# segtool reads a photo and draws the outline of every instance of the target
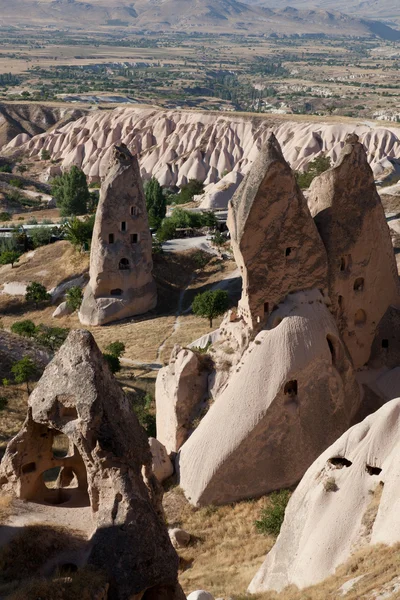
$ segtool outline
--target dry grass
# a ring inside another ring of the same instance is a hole
[[[4,388],[0,387],[0,395],[5,396],[8,400],[8,404],[0,413],[0,457],[1,457],[9,440],[17,434],[26,417],[27,411],[27,395],[25,386],[11,385]]]
[[[3,495],[1,496],[0,497],[0,525],[4,523],[12,513],[12,496]]]
[[[255,520],[259,518],[262,508],[268,504],[268,497],[254,501],[237,503],[233,505],[218,507],[213,506],[197,509],[188,504],[179,487],[165,493],[164,504],[168,525],[181,527],[191,534],[192,542],[187,548],[179,550],[181,565],[180,581],[186,593],[199,589],[204,589],[210,592],[216,597],[223,595],[228,596],[240,590],[244,591],[275,541],[273,537],[258,534],[254,524]]]
[[[335,574],[319,584],[299,591],[294,585],[280,593],[266,593],[248,597],[257,600],[326,600],[330,598],[336,599],[343,597],[339,589],[348,580],[361,576],[363,576],[344,597],[348,600],[373,600],[380,593],[384,591],[389,595],[384,596],[385,600],[397,600],[400,596],[399,591],[391,592],[395,582],[400,583],[399,574],[400,544],[390,547],[381,545],[365,548],[352,556],[346,563],[338,568]]]
[[[55,557],[61,552],[79,549],[85,541],[82,534],[65,528],[40,524],[23,526],[21,532],[14,535],[8,543],[0,549],[0,582],[5,583],[22,580],[37,576],[40,569],[51,559]]]
[[[25,600],[29,599],[52,600],[91,600],[106,597],[106,592],[108,588],[104,575],[98,571],[89,568],[85,568],[66,578],[59,577],[52,580],[40,579],[31,581],[22,586],[8,597],[8,600]]]

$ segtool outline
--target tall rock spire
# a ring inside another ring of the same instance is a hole
[[[274,135],[271,134],[249,173],[235,194],[229,205],[228,226],[231,234],[232,246],[236,262],[240,268],[243,280],[243,291],[239,306],[239,313],[251,327],[257,330],[261,328],[276,305],[280,302],[291,292],[314,288],[324,289],[327,285],[327,264],[326,253],[304,197],[297,184],[293,172],[283,157],[280,146]]]
[[[144,193],[137,158],[130,153],[126,146],[114,146],[113,156],[109,170],[101,189],[100,201],[97,210],[92,242],[90,265],[90,280],[85,292],[79,315],[81,322],[86,325],[101,325],[124,318],[145,313],[155,307],[157,300],[155,283],[152,276],[152,243],[149,228]]]
[[[343,339],[350,353],[355,367],[360,368],[368,362],[377,327],[390,305],[400,306],[399,279],[389,231],[380,198],[376,190],[373,173],[368,163],[366,152],[357,135],[351,133],[347,138],[340,158],[336,166],[315,179],[310,189],[309,205],[326,249],[328,257],[329,295],[332,302],[331,310],[334,314]]]

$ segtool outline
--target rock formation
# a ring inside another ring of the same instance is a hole
[[[249,589],[252,594],[270,590],[280,590],[291,583],[302,588],[319,582],[335,571],[336,567],[347,560],[352,553],[365,546],[379,543],[388,544],[398,543],[400,535],[400,399],[394,399],[362,422],[349,430],[320,456],[308,470],[289,502],[281,532],[275,545],[269,553],[263,565],[251,583]]]
[[[64,506],[90,506],[93,522],[93,534],[88,544],[88,563],[99,568],[109,576],[110,590],[118,600],[165,598],[165,600],[184,598],[177,583],[178,558],[171,544],[163,518],[160,500],[161,489],[151,469],[151,455],[148,441],[121,388],[112,375],[90,333],[85,331],[74,330],[48,367],[29,399],[28,416],[19,434],[9,443],[0,467],[1,492],[31,502],[49,505],[62,511]],[[53,441],[62,433],[69,439],[69,449],[63,457],[53,452]],[[42,474],[56,467],[60,469],[56,487],[48,489]]]
[[[293,172],[284,159],[275,135],[271,134],[247,176],[238,189],[229,205],[228,223],[234,255],[241,272],[243,283],[242,297],[239,303],[239,314],[253,329],[260,330],[275,307],[292,291],[315,288],[325,289],[327,285],[327,260],[324,248],[304,197],[297,185]]]
[[[154,308],[157,302],[156,287],[152,275],[152,241],[148,223],[145,199],[136,157],[133,157],[125,146],[115,146],[110,168],[101,190],[100,199],[97,210],[92,242],[90,264],[90,280],[85,292],[79,315],[81,323],[88,325],[101,325],[125,318],[145,313]]]
[[[193,420],[199,415],[204,401],[207,397],[207,381],[209,373],[206,358],[188,349],[182,350],[179,346],[175,346],[168,366],[160,370],[156,383],[156,400],[157,438],[166,448],[168,453],[177,452],[187,438],[193,426]]]
[[[352,358],[355,368],[360,368],[368,362],[377,327],[390,305],[400,306],[399,279],[389,231],[381,202],[375,186],[373,173],[368,163],[365,151],[356,134],[347,137],[345,146],[337,165],[314,180],[309,192],[309,205],[326,248],[329,268],[329,294],[339,330]]]
[[[293,293],[270,315],[266,330],[261,331],[250,345],[225,388],[180,451],[178,458],[180,484],[191,503],[198,505],[227,503],[246,498],[259,496],[273,490],[291,486],[298,481],[315,458],[348,427],[360,403],[359,388],[353,377],[352,367],[343,345],[333,317],[329,311],[319,290],[315,289],[309,291]]]
[[[90,181],[99,181],[106,176],[113,145],[125,143],[133,153],[138,153],[142,176],[149,179],[153,174],[164,186],[183,185],[191,178],[201,178],[207,187],[207,197],[203,203],[203,207],[221,207],[222,196],[219,183],[222,178],[229,184],[231,195],[224,194],[224,209],[235,188],[236,172],[241,176],[246,174],[272,130],[283,148],[285,158],[294,169],[302,169],[323,151],[334,163],[340,154],[346,134],[355,131],[367,150],[368,158],[376,178],[385,177],[387,158],[400,158],[400,144],[398,128],[354,123],[304,122],[285,120],[268,115],[251,117],[235,114],[227,116],[210,113],[178,110],[170,111],[148,107],[116,108],[112,111],[93,111],[76,121],[47,133],[36,136],[27,143],[23,144],[24,139],[14,139],[5,150],[11,153],[17,148],[32,157],[39,155],[42,149],[47,149],[64,170],[75,164],[83,169]]]

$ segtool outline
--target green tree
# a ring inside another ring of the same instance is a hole
[[[54,179],[52,185],[52,193],[56,199],[57,205],[60,209],[61,216],[82,215],[87,213],[88,204],[91,200],[91,196],[88,187],[86,177],[83,171],[76,166],[72,166],[70,170],[62,175]]]
[[[67,291],[66,296],[66,301],[69,308],[73,311],[75,311],[79,309],[81,305],[83,299],[83,295],[82,290],[79,286],[73,286]]]
[[[171,218],[167,218],[163,220],[161,227],[157,230],[157,238],[161,244],[162,243],[171,239],[174,239],[176,234],[176,225]]]
[[[145,185],[145,190],[146,204],[150,227],[158,229],[166,215],[166,200],[161,186],[156,178],[152,177]]]
[[[76,248],[78,248],[82,251],[85,247],[89,247],[91,243],[93,232],[95,217],[94,215],[82,220],[75,218],[65,224],[64,228],[66,239]]]
[[[30,338],[35,336],[36,332],[36,327],[34,323],[30,320],[23,320],[25,321],[20,321],[13,323],[11,327],[11,331],[15,334]]]
[[[325,156],[321,155],[309,163],[306,170],[303,172],[295,171],[295,176],[298,184],[301,189],[308,189],[315,178],[327,170],[331,167],[331,161],[330,157]]]
[[[69,328],[51,327],[41,324],[36,328],[35,339],[39,344],[47,348],[52,352],[56,352],[62,345],[66,339],[69,333]]]
[[[124,342],[117,341],[110,343],[106,348],[106,352],[111,355],[117,357],[119,360],[125,351],[125,346]]]
[[[21,255],[18,251],[10,250],[6,251],[3,251],[0,255],[0,264],[2,265],[11,264],[12,268],[14,267],[14,264],[18,262]]]
[[[29,396],[30,390],[29,383],[35,379],[38,374],[38,370],[35,364],[32,359],[26,356],[19,361],[13,364],[11,371],[14,377],[15,382],[19,384],[25,383],[27,387],[27,392]]]
[[[192,304],[193,313],[199,316],[209,319],[210,328],[212,328],[214,318],[223,314],[229,309],[229,297],[227,292],[223,290],[216,290],[214,291],[209,291],[196,295]]]
[[[53,233],[51,228],[46,227],[42,226],[38,226],[30,230],[29,234],[32,240],[33,245],[35,249],[45,245],[48,245],[51,241]]]
[[[50,294],[48,294],[46,288],[41,284],[37,282],[31,282],[27,287],[25,295],[25,300],[28,302],[33,302],[38,309],[39,304],[44,302],[50,300]]]

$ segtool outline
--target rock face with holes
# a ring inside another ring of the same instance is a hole
[[[334,572],[337,566],[346,561],[353,552],[367,545],[380,543],[391,544],[400,542],[400,398],[385,404],[382,408],[348,431],[320,456],[308,470],[289,502],[281,532],[276,543],[249,587],[250,592],[257,593],[269,590],[282,590],[285,586],[293,584],[301,588],[316,584]]]
[[[239,306],[239,315],[256,330],[260,330],[273,310],[290,292],[314,288],[325,289],[327,285],[327,260],[326,253],[304,197],[296,182],[294,174],[284,158],[275,136],[271,134],[249,172],[229,204],[228,225],[231,235],[232,246],[236,262],[240,269],[243,281],[243,291]]]
[[[97,211],[91,249],[90,270],[90,280],[85,292],[79,315],[81,323],[87,325],[101,325],[125,318],[145,313],[154,308],[157,302],[156,287],[152,275],[152,241],[149,228],[144,193],[137,160],[125,146],[114,146],[110,168],[101,189],[100,199]]]
[[[123,600],[134,598],[157,598],[174,599],[183,597],[177,582],[178,558],[171,544],[163,518],[161,506],[162,491],[152,471],[152,459],[148,441],[121,388],[112,375],[91,334],[87,331],[75,330],[70,333],[67,340],[46,370],[30,398],[27,420],[19,433],[9,444],[0,467],[1,492],[29,501],[56,506],[61,510],[63,506],[90,506],[93,522],[93,533],[88,550],[88,562],[108,574],[113,597]],[[61,434],[68,437],[69,447],[62,456],[52,450],[55,438]],[[55,467],[61,468],[56,485],[49,489],[42,474]]]
[[[207,392],[209,369],[207,357],[188,349],[175,346],[172,352],[169,365],[160,370],[157,377],[156,386],[156,398],[157,438],[165,447],[168,453],[177,452],[187,438],[193,426],[194,419],[199,416],[203,404],[207,397]]]
[[[359,388],[353,376],[352,366],[341,340],[333,317],[318,289],[290,294],[270,316],[264,330],[251,342],[225,388],[180,451],[177,460],[181,486],[190,502],[196,505],[221,504],[262,495],[273,490],[289,487],[299,481],[306,470],[325,448],[348,428],[360,404]]]
[[[399,280],[391,239],[380,198],[376,190],[373,173],[368,163],[366,152],[357,135],[348,135],[340,158],[335,167],[316,178],[310,188],[309,204],[327,252],[329,269],[329,294],[332,304],[331,309],[335,316],[344,342],[349,350],[355,368],[360,368],[368,362],[377,327],[391,305],[400,307]]]

